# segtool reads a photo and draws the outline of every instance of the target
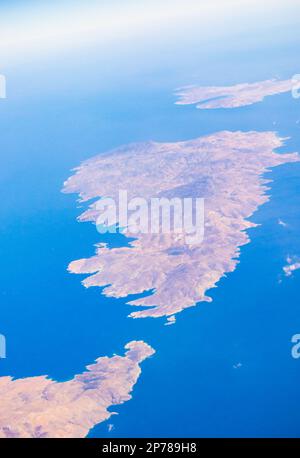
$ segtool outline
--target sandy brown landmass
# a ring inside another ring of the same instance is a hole
[[[125,356],[101,357],[93,364],[87,367],[87,371],[66,382],[56,382],[44,376],[24,378],[14,380],[10,377],[0,377],[0,438],[35,438],[48,437],[52,438],[85,437],[93,426],[109,418],[113,413],[107,410],[110,406],[120,404],[132,398],[130,393],[141,372],[139,364],[146,358],[152,355],[154,351],[151,347],[142,341],[133,341],[126,345],[127,352]]]
[[[105,287],[103,293],[108,296],[120,297],[150,291],[148,296],[128,303],[145,308],[131,313],[132,317],[153,317],[170,316],[201,301],[211,301],[205,292],[215,286],[222,276],[236,268],[241,246],[249,242],[249,237],[246,230],[256,225],[247,220],[269,198],[266,194],[268,181],[262,175],[272,167],[300,160],[297,154],[278,154],[272,151],[282,145],[282,140],[274,132],[231,132],[225,131],[188,141],[175,143],[150,143],[132,144],[95,157],[83,163],[65,183],[64,192],[79,193],[81,202],[107,195],[117,199],[119,189],[128,190],[129,197],[140,196],[147,198],[158,196],[175,197],[185,197],[194,196],[205,197],[205,240],[199,245],[187,245],[183,234],[139,234],[129,247],[111,248],[100,244],[94,257],[73,261],[68,268],[72,272],[93,274],[82,282],[86,287],[95,286]],[[79,217],[80,221],[95,221],[98,214],[94,203]]]
[[[183,105],[197,104],[196,107],[200,109],[233,108],[250,105],[261,101],[267,96],[278,94],[291,91],[293,87],[293,83],[292,80],[280,80],[272,79],[254,83],[246,83],[223,87],[213,86],[204,87],[190,86],[176,90],[176,94],[179,98],[176,104]]]

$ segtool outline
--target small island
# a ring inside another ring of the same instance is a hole
[[[196,104],[196,108],[201,109],[234,108],[250,105],[262,101],[267,96],[269,96],[292,91],[293,87],[293,80],[281,80],[272,79],[254,83],[244,83],[231,86],[188,86],[178,89],[175,94],[179,98],[175,103],[178,105],[187,105]]]

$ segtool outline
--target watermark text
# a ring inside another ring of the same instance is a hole
[[[165,197],[155,197],[148,199],[141,197],[136,197],[129,199],[127,190],[120,190],[118,194],[118,203],[112,198],[103,198],[97,202],[96,207],[98,215],[96,222],[97,229],[99,233],[114,233],[118,231],[122,233],[139,234],[167,234],[171,233],[184,235],[185,243],[190,245],[202,243],[204,236],[204,219],[205,213],[204,202],[204,198],[196,197],[186,197],[184,198],[174,197],[170,199]]]

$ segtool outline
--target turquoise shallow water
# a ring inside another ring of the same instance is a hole
[[[268,98],[262,103],[234,110],[197,110],[193,107],[175,106],[172,92],[175,87],[198,80],[204,84],[224,84],[268,78],[280,73],[283,78],[296,72],[294,65],[298,48],[285,43],[285,47],[269,50],[268,54],[249,51],[247,55],[237,52],[203,56],[200,49],[194,49],[189,61],[181,48],[184,65],[179,66],[180,55],[166,56],[164,64],[145,68],[143,78],[125,78],[122,86],[105,81],[87,88],[88,74],[102,69],[94,54],[86,58],[80,85],[78,75],[72,78],[74,68],[71,59],[62,65],[57,75],[57,62],[37,66],[33,78],[28,68],[18,72],[12,68],[7,68],[11,96],[0,102],[1,188],[1,321],[0,330],[7,338],[7,360],[0,360],[0,374],[20,377],[47,374],[57,380],[68,380],[100,355],[122,354],[124,345],[132,339],[143,339],[155,348],[157,353],[143,364],[142,375],[134,389],[132,401],[112,409],[120,414],[111,419],[115,429],[108,433],[107,422],[95,427],[89,436],[119,437],[266,436],[299,436],[300,421],[298,380],[300,375],[300,362],[291,358],[291,335],[300,332],[299,273],[278,283],[287,254],[300,255],[300,164],[286,165],[272,171],[271,201],[259,209],[252,220],[262,225],[250,231],[252,243],[243,247],[238,268],[209,293],[214,298],[211,304],[201,304],[180,314],[175,326],[163,326],[164,320],[133,320],[126,318],[132,309],[122,300],[101,297],[99,289],[84,289],[80,283],[81,277],[67,273],[66,268],[71,260],[93,255],[93,245],[102,239],[91,224],[77,224],[76,218],[82,209],[76,208],[75,196],[61,194],[60,190],[71,169],[93,154],[133,141],[179,141],[222,130],[275,130],[283,137],[291,137],[281,151],[300,151],[299,132],[300,102],[285,94]],[[278,225],[279,218],[289,223],[288,229]],[[121,242],[107,235],[105,240],[112,244]]]

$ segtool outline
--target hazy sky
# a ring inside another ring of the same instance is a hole
[[[58,53],[67,50],[93,44],[112,48],[124,40],[152,39],[154,42],[176,36],[178,40],[184,40],[185,35],[193,30],[204,37],[219,36],[233,29],[242,29],[254,19],[258,27],[262,24],[267,25],[270,20],[273,24],[286,18],[296,16],[299,11],[299,0],[229,0],[121,0],[91,0],[87,2],[83,0],[41,1],[11,1],[1,2],[0,15],[0,57],[3,62],[18,61],[19,58],[38,56],[53,52]]]

